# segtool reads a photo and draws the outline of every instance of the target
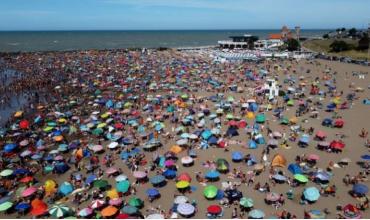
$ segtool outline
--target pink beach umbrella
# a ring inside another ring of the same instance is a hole
[[[105,204],[105,201],[103,200],[98,199],[93,201],[92,201],[90,205],[90,208],[93,209],[97,209],[101,207]]]
[[[308,160],[311,160],[316,161],[320,159],[321,158],[317,155],[315,154],[311,154],[308,156]]]
[[[106,172],[108,175],[114,174],[114,173],[118,172],[118,169],[114,167],[111,167],[107,169]]]
[[[23,196],[21,197],[26,197],[30,196],[36,192],[37,190],[37,188],[32,186],[33,187],[30,187],[24,190],[21,195]]]
[[[133,174],[134,177],[138,179],[141,179],[146,177],[147,175],[145,172],[141,171],[135,171]]]
[[[103,150],[103,146],[101,145],[94,145],[92,148],[93,151],[95,152],[99,152]]]
[[[57,161],[62,161],[63,160],[63,156],[61,155],[59,155],[55,157],[54,160]]]
[[[120,206],[122,203],[123,202],[121,198],[116,198],[109,200],[109,205],[116,206]]]
[[[170,167],[175,165],[175,162],[172,160],[166,160],[164,164],[166,167]]]

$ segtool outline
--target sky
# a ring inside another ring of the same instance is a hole
[[[292,28],[299,25],[303,29],[329,29],[341,27],[347,27],[366,28],[370,22],[370,0],[0,0],[0,30],[125,30],[182,30],[213,29],[278,29],[285,25]]]

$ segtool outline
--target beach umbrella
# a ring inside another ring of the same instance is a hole
[[[159,196],[160,194],[160,193],[157,189],[153,188],[151,188],[147,190],[146,193],[148,196],[149,197],[153,198]]]
[[[120,213],[114,217],[116,218],[114,219],[128,219],[130,216],[128,214],[124,213]]]
[[[13,170],[9,169],[4,169],[6,170],[2,170],[0,173],[0,176],[5,177],[9,176],[13,174]]]
[[[186,156],[182,158],[181,159],[182,164],[187,165],[192,164],[194,162],[193,158],[189,156]]]
[[[63,183],[59,188],[59,192],[63,194],[65,196],[69,194],[74,191],[72,184],[68,182],[63,182]]]
[[[119,171],[118,170],[118,169],[114,167],[111,167],[107,169],[106,172],[108,175],[111,175]]]
[[[146,177],[148,175],[143,171],[134,171],[133,174],[134,177],[138,179],[142,179]]]
[[[31,207],[29,203],[24,202],[20,202],[22,203],[18,203],[15,207],[15,211],[16,210],[19,212],[23,212],[27,210]]]
[[[307,212],[307,216],[308,215],[310,219],[325,219],[326,216],[325,213],[319,210],[309,210],[311,211]]]
[[[363,155],[362,154],[361,159],[366,160],[370,160],[370,155],[366,154],[367,155]]]
[[[179,189],[184,189],[190,186],[190,183],[186,181],[180,180],[182,181],[178,181],[176,184],[176,187]]]
[[[119,197],[118,191],[114,188],[111,189],[106,192],[106,197],[111,198],[109,199],[114,199]]]
[[[303,194],[304,198],[309,201],[313,202],[318,200],[320,196],[320,194],[319,190],[315,187],[309,187],[305,189],[304,188]]]
[[[21,193],[22,197],[27,197],[33,194],[37,191],[37,188],[33,186],[32,186],[28,188],[27,188]]]
[[[324,139],[326,137],[326,133],[323,131],[320,130],[316,132],[316,137],[320,139]]]
[[[110,199],[109,201],[109,205],[118,206],[120,206],[122,204],[123,200],[122,199],[117,197],[117,198]]]
[[[162,175],[157,175],[153,177],[150,179],[150,181],[153,185],[157,185],[165,181],[165,177]]]
[[[278,181],[285,181],[288,179],[284,176],[279,174],[276,174],[272,176],[272,178]]]
[[[94,211],[90,208],[85,208],[81,210],[77,213],[79,215],[77,216],[86,217],[92,214],[93,212]]]
[[[268,193],[266,196],[266,200],[268,201],[275,202],[279,200],[280,199],[280,195],[276,193],[272,192]]]
[[[360,184],[354,184],[352,190],[355,194],[364,195],[368,193],[368,186],[358,183]]]
[[[209,214],[216,215],[220,214],[222,212],[222,208],[218,205],[211,205],[207,207],[207,211]]]
[[[28,129],[30,125],[29,121],[27,120],[21,120],[19,123],[19,127],[22,129]]]
[[[33,177],[31,176],[26,176],[22,178],[19,180],[19,182],[24,183],[32,182],[33,181]]]
[[[256,117],[256,122],[259,123],[264,123],[266,119],[265,115],[263,114],[258,114]]]
[[[217,170],[211,170],[209,171],[205,174],[205,178],[212,180],[217,179],[219,178],[220,174]]]
[[[108,185],[108,181],[106,180],[101,179],[99,180],[95,180],[93,184],[94,187],[101,188],[106,188]]]
[[[243,153],[238,151],[234,151],[233,153],[232,151],[232,160],[235,161],[241,161],[243,158]]]
[[[188,202],[189,198],[188,200],[188,197],[184,196],[176,196],[174,200],[175,205],[176,204],[180,204]]]
[[[135,207],[128,205],[126,206],[124,206],[121,210],[122,212],[127,214],[130,215],[134,214],[138,212],[138,209]]]
[[[318,155],[314,154],[310,154],[309,156],[308,154],[308,158],[307,156],[308,160],[315,161],[319,160],[320,158]]]
[[[118,192],[126,193],[130,187],[130,182],[127,180],[123,180],[125,181],[121,181],[116,184],[116,187]]]
[[[13,143],[9,143],[4,146],[4,151],[8,153],[11,152],[17,148],[17,144]]]
[[[115,176],[115,181],[118,182],[124,181],[128,179],[129,178],[125,175],[122,174],[118,175],[116,178]]]
[[[207,185],[209,186],[206,186],[203,192],[204,196],[208,199],[212,199],[216,197],[217,193],[218,190],[216,186],[212,185]]]
[[[217,170],[221,172],[227,172],[229,169],[229,163],[224,159],[220,158],[216,160]]]
[[[133,197],[131,197],[128,202],[129,205],[135,207],[140,207],[142,206],[144,202],[139,198],[135,196]]]
[[[92,209],[98,209],[104,205],[105,205],[105,200],[99,199],[95,200],[94,200],[91,202],[89,207]]]
[[[103,150],[104,149],[102,145],[93,145],[90,149],[94,151],[95,152],[99,152]]]
[[[70,212],[70,208],[68,206],[61,204],[59,205],[54,205],[49,209],[49,213],[52,217],[57,218],[61,218],[67,216]]]
[[[325,172],[319,172],[315,173],[314,177],[322,181],[329,181],[331,177],[329,173]]]
[[[9,201],[5,202],[4,202],[0,204],[0,210],[1,212],[5,211],[9,209],[13,206],[13,203]]]
[[[243,197],[239,202],[240,205],[245,208],[250,208],[254,206],[254,203],[252,199],[250,198]]]
[[[304,175],[300,174],[295,174],[294,177],[294,179],[300,182],[301,183],[307,183],[308,182],[308,178]]]
[[[46,203],[39,199],[34,199],[31,203],[31,215],[35,216],[39,216],[44,214],[47,213],[48,209],[48,207]]]
[[[116,207],[112,206],[108,206],[106,207],[101,211],[101,215],[104,217],[110,217],[114,215],[118,212],[118,209]]]
[[[184,172],[185,173],[182,173],[178,176],[177,181],[185,181],[190,183],[192,180],[192,179],[188,173]]]
[[[261,210],[258,209],[254,209],[252,210],[248,213],[248,217],[254,219],[263,219],[265,216],[264,212]]]
[[[176,175],[177,175],[175,170],[168,169],[166,170],[162,173],[167,179],[172,179],[176,177]]]
[[[118,142],[111,142],[108,146],[108,148],[113,149],[117,148],[119,146]]]
[[[282,134],[280,132],[276,131],[273,132],[273,137],[276,138],[281,138],[282,136]]]
[[[182,203],[177,206],[177,212],[182,215],[184,216],[188,216],[193,214],[195,211],[195,207],[192,205],[188,203]]]
[[[153,214],[151,214],[145,217],[147,218],[144,219],[165,219],[164,215],[157,213]]]

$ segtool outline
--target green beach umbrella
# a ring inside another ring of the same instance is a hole
[[[98,89],[95,91],[95,95],[100,95],[102,93],[101,90]]]
[[[55,122],[48,122],[47,125],[51,127],[54,127],[58,124]]]
[[[294,106],[294,102],[291,98],[287,103],[288,106]]]
[[[243,197],[240,201],[241,202],[239,202],[242,207],[249,208],[253,207],[254,203],[252,199],[250,198]]]
[[[8,201],[6,202],[5,202],[1,204],[0,205],[0,211],[5,211],[12,207],[13,205],[13,203]]]
[[[106,180],[96,180],[95,182],[94,180],[93,186],[99,188],[104,188],[108,186],[108,181]]]
[[[116,184],[117,191],[119,192],[126,193],[128,190],[130,186],[130,182],[127,180],[123,180],[125,181],[121,181]]]
[[[227,101],[230,102],[234,102],[234,97],[230,96],[228,96]]]
[[[134,214],[138,212],[138,209],[135,207],[129,205],[124,207],[121,209],[122,212],[127,214],[130,215]]]
[[[139,198],[137,197],[133,197],[129,199],[128,203],[130,206],[137,207],[141,207],[143,205],[143,201]]]
[[[189,98],[188,94],[182,94],[181,97],[183,99],[188,99]]]
[[[102,128],[97,128],[93,130],[92,133],[94,135],[98,136],[104,133],[104,132]]]
[[[10,176],[13,172],[14,171],[10,169],[6,169],[2,171],[1,170],[0,176],[5,177]]]
[[[289,119],[287,117],[283,117],[281,121],[281,124],[285,124],[285,125],[289,124]]]
[[[256,117],[256,122],[259,123],[264,123],[266,119],[265,115],[263,114],[258,114]]]
[[[206,187],[205,188],[203,192],[204,196],[208,199],[212,199],[216,197],[217,193],[218,190],[216,186],[212,185],[210,185]]]
[[[46,127],[42,130],[45,132],[49,132],[53,130],[53,127],[49,126]]]
[[[295,174],[294,177],[294,179],[302,183],[307,183],[308,182],[308,178],[304,175],[300,174]]]
[[[61,204],[60,205],[56,205],[52,206],[49,210],[49,214],[55,218],[60,218],[66,216],[70,213],[70,208],[68,206]]]
[[[15,192],[17,197],[21,197],[22,192],[28,187],[26,186],[22,186],[20,187],[15,191],[17,192]]]
[[[229,112],[226,116],[226,118],[230,120],[234,118],[234,116],[230,113]]]

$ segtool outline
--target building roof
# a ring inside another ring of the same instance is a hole
[[[269,39],[281,39],[282,37],[282,35],[280,34],[270,34],[269,37]]]

